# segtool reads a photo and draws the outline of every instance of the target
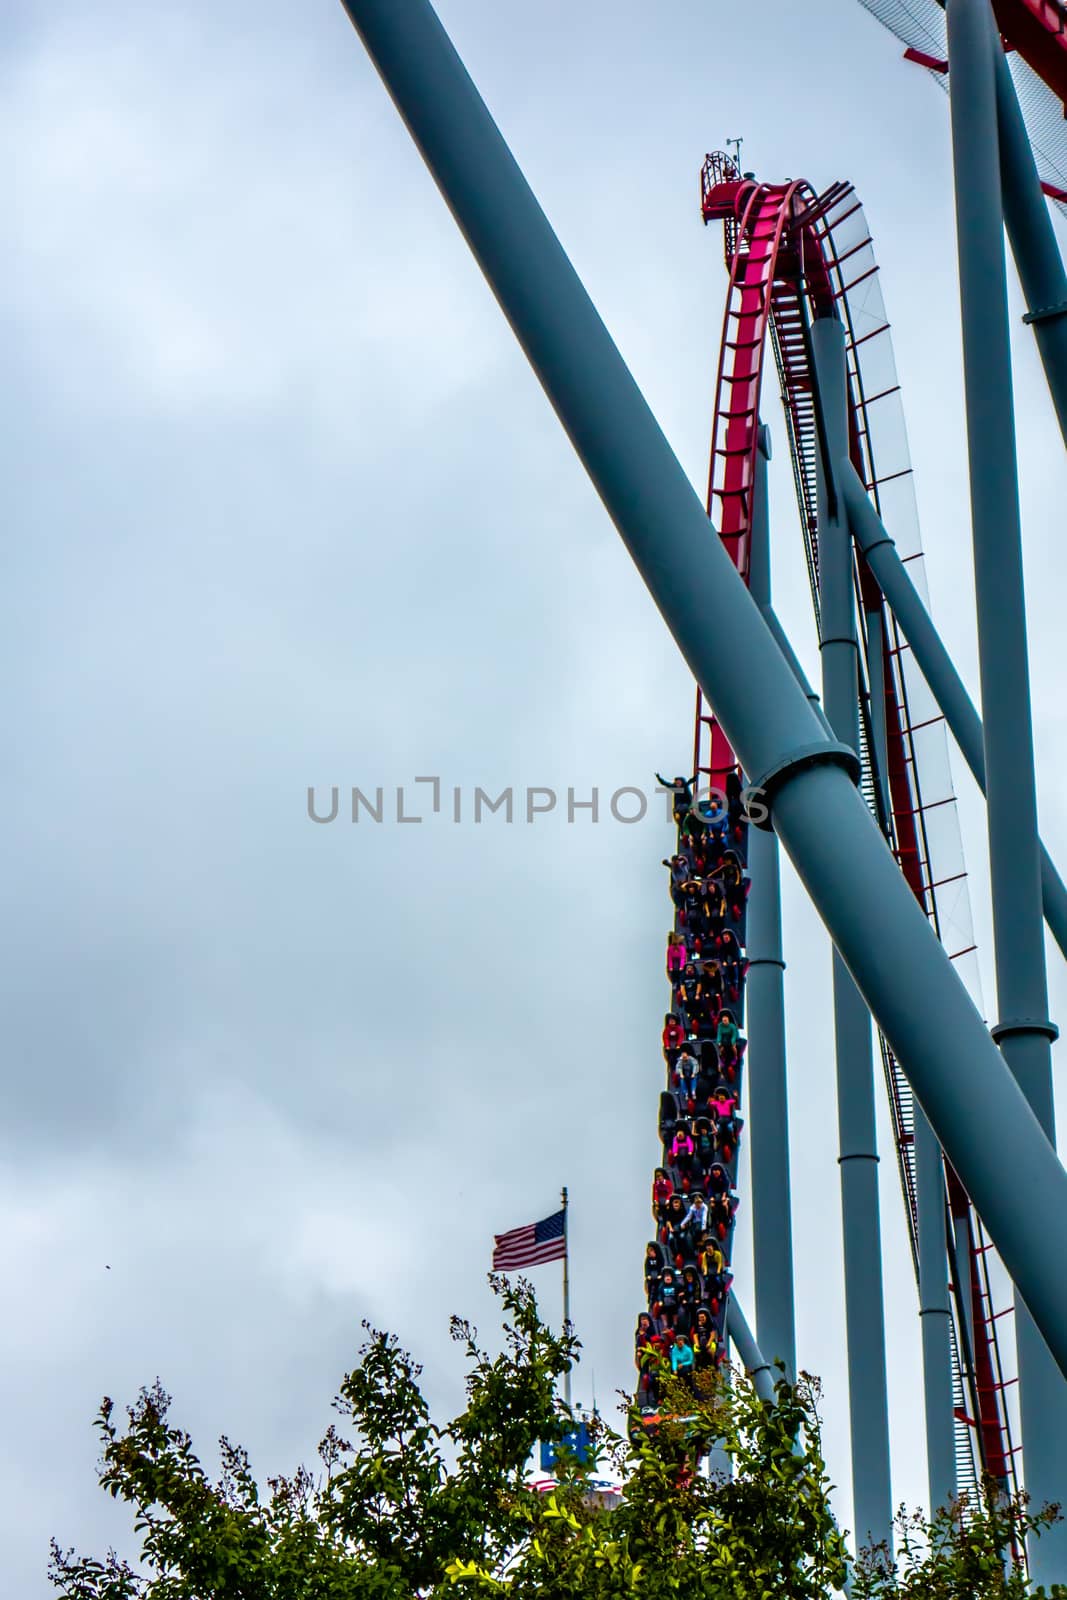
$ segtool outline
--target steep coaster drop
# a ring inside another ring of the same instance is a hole
[[[843,326],[847,368],[849,457],[871,505],[894,528],[904,560],[920,585],[922,557],[896,372],[870,236],[853,188],[840,182],[818,195],[802,181],[767,186],[741,174],[729,156],[717,152],[705,160],[700,188],[703,220],[722,222],[729,283],[719,357],[707,508],[741,579],[750,583],[759,480],[761,385],[768,343],[777,369],[816,622],[820,621],[819,536],[836,485],[823,468],[828,448],[812,338],[812,325],[825,317]],[[669,863],[675,918],[666,956],[673,1003],[662,1034],[668,1076],[658,1115],[664,1157],[652,1183],[655,1235],[645,1253],[646,1301],[635,1336],[639,1408],[647,1425],[655,1424],[659,1397],[654,1372],[660,1357],[684,1376],[724,1360],[743,1089],[748,819],[742,797],[745,778],[728,740],[698,688],[692,778],[674,778],[677,849]],[[953,960],[967,967],[974,945],[943,721],[865,558],[856,553],[853,576],[860,624],[857,692],[863,792],[909,886]],[[959,1487],[976,1486],[983,1472],[1014,1488],[1014,1454],[984,1235],[958,1178],[946,1162],[945,1190],[954,1240],[952,1349]],[[913,1255],[919,1261],[913,1101],[888,1042],[879,1036]]]
[[[748,830],[737,772],[730,772],[724,790],[693,793],[698,777],[673,779],[677,848],[667,865],[676,918],[667,943],[666,963],[674,1007],[665,1019],[662,1040],[668,1082],[660,1097],[659,1130],[664,1156],[651,1187],[656,1236],[647,1246],[645,1264],[647,1311],[640,1316],[634,1342],[639,1375],[637,1402],[646,1421],[654,1421],[660,1397],[655,1372],[658,1356],[669,1360],[674,1372],[687,1379],[693,1372],[716,1367],[725,1358],[725,1333],[741,1122],[739,1114],[744,1054],[745,909],[749,882],[746,871]]]

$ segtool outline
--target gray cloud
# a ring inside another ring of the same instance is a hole
[[[3,472],[11,493],[0,667],[9,692],[5,1057],[0,1246],[12,1315],[4,1320],[6,1568],[11,1592],[41,1597],[48,1534],[100,1548],[124,1526],[93,1486],[90,1417],[103,1390],[125,1398],[159,1371],[203,1446],[225,1427],[271,1469],[310,1453],[364,1315],[395,1328],[423,1354],[435,1402],[460,1403],[459,1371],[444,1332],[451,1309],[492,1318],[484,1280],[493,1232],[547,1213],[565,1182],[573,1195],[574,1309],[601,1400],[626,1382],[656,1137],[666,825],[313,826],[304,815],[306,786],[392,785],[438,771],[446,784],[617,788],[686,763],[693,692],[686,673],[339,9],[195,5],[166,18],[121,4],[17,11],[0,38],[0,129],[19,159],[15,203],[0,209],[5,266]],[[699,224],[696,178],[704,150],[739,132],[760,174],[855,178],[876,235],[909,415],[935,609],[972,682],[975,677],[955,312],[945,104],[856,5],[775,8],[773,42],[745,8],[547,3],[536,9],[452,0],[440,9],[696,485],[703,484],[723,283],[718,239]],[[824,1376],[831,1469],[844,1484],[848,1461],[827,946],[794,878],[786,872],[802,1359]],[[924,1495],[914,1293],[885,1118],[882,1172],[898,1497]],[[1019,383],[1031,576],[1048,561],[1063,481],[1031,352],[1021,342]],[[1058,667],[1053,585],[1031,590],[1044,826],[1063,845]],[[777,604],[812,674],[817,665],[784,447],[774,460]],[[962,824],[982,883],[982,821],[966,788]],[[559,1315],[558,1276],[544,1268],[545,1305]],[[743,1207],[739,1286],[750,1292]]]

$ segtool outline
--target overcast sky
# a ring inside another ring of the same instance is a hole
[[[14,181],[0,210],[6,379],[0,435],[7,508],[0,652],[7,702],[0,1204],[3,1590],[40,1600],[50,1534],[96,1553],[126,1538],[127,1519],[95,1487],[92,1417],[103,1392],[125,1402],[159,1373],[209,1460],[220,1430],[246,1443],[261,1474],[310,1458],[365,1317],[393,1329],[421,1355],[435,1406],[459,1408],[462,1372],[446,1330],[453,1309],[493,1326],[486,1274],[493,1233],[545,1215],[572,1191],[573,1311],[587,1353],[575,1393],[604,1403],[628,1383],[656,1134],[669,831],[658,809],[642,822],[468,819],[473,786],[612,792],[688,766],[693,688],[673,646],[338,4],[187,0],[177,8],[13,0],[0,27],[0,137]],[[724,279],[720,237],[698,218],[702,155],[742,135],[744,162],[767,180],[852,178],[867,207],[897,340],[936,617],[972,689],[976,675],[945,97],[853,0],[757,6],[627,0],[441,0],[441,14],[695,485],[704,483]],[[827,1444],[843,1523],[850,1513],[828,942],[789,869],[785,889],[801,1362],[825,1380]],[[1054,853],[1067,858],[1063,786],[1061,452],[1027,330],[1017,325],[1020,430],[1042,826]],[[896,1498],[925,1497],[916,1298],[885,1111],[881,1165]],[[771,391],[776,603],[810,672],[818,660],[777,395]],[[410,811],[430,812],[415,775],[440,775],[444,808],[419,825],[308,821],[305,790],[406,785]],[[961,810],[991,1008],[982,813],[961,776]],[[548,1312],[561,1308],[557,1267],[535,1273]],[[737,1289],[752,1301],[743,1199]],[[1054,1017],[1067,1014],[1059,959],[1050,961]]]

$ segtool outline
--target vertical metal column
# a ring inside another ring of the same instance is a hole
[[[1067,278],[1009,67],[1003,51],[997,48],[995,55],[995,80],[1004,219],[1028,309],[1027,319],[1032,326],[1063,437],[1067,444]]]
[[[987,0],[947,0],[951,116],[976,593],[999,1021],[992,1032],[1044,1130],[1054,1139],[1050,1046],[1057,1031],[1048,1018],[1040,868],[1002,212],[994,56],[1000,45]],[[1067,1501],[1067,1388],[1017,1293],[1016,1316],[1025,1483],[1034,1502]],[[1067,1521],[1032,1543],[1031,1564],[1035,1584],[1067,1580]]]
[[[748,1051],[747,1062],[749,1116],[747,1130],[751,1171],[756,1324],[761,1347],[784,1364],[790,1381],[797,1379],[784,999],[779,848],[773,830],[749,829],[748,864],[752,884],[747,913],[747,954],[749,965],[746,989]],[[754,486],[749,579],[750,593],[762,609],[770,606],[771,598],[767,464],[770,453],[769,431],[761,425]]]
[[[836,947],[833,952],[834,1029],[837,1076],[840,1175],[844,1253],[852,1471],[857,1545],[892,1543],[892,1504],[872,1038],[869,1011]],[[836,493],[834,463],[847,455],[847,383],[844,328],[838,319],[818,319],[810,331],[829,462],[819,461],[819,568],[823,705],[835,736],[859,752],[859,681],[852,548],[845,510]]]
[[[565,1185],[561,1191],[561,1203],[563,1214],[564,1253],[562,1263],[563,1328],[565,1334],[571,1330],[569,1279],[568,1189]],[[572,1402],[571,1371],[569,1367],[564,1374],[564,1399],[566,1407],[570,1410]]]
[[[924,1395],[930,1512],[946,1503],[957,1491],[951,1344],[951,1321],[947,1253],[947,1220],[945,1184],[940,1146],[919,1106],[914,1107],[914,1148],[918,1219],[919,1290],[924,1379]]]

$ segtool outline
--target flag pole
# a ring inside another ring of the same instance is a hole
[[[565,1185],[561,1192],[563,1216],[563,1235],[564,1241],[563,1268],[563,1319],[565,1332],[569,1329],[570,1321],[569,1280],[569,1245],[567,1225],[568,1217],[568,1191]],[[571,1377],[569,1369],[564,1375],[564,1397],[567,1408],[571,1407]]]

